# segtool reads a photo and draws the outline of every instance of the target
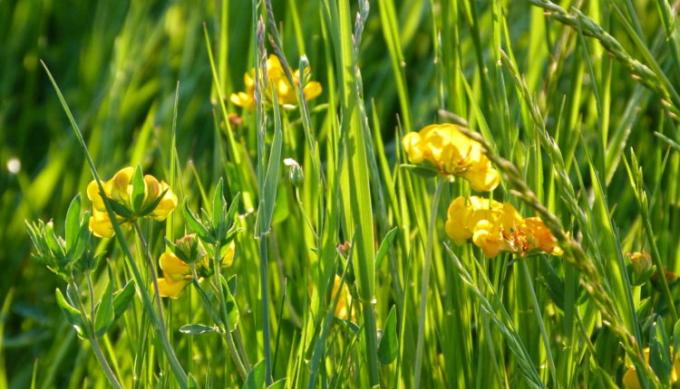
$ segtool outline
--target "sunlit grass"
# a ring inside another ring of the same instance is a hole
[[[680,44],[675,5],[666,0],[614,1],[379,1],[76,2],[67,6],[48,1],[22,0],[0,6],[0,261],[0,388],[51,387],[459,387],[655,387],[675,384],[680,327],[678,323],[679,183]]]

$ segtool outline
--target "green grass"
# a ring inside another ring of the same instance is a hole
[[[166,2],[20,0],[0,3],[0,297],[0,388],[107,387],[117,379],[123,387],[404,387],[618,387],[629,365],[634,363],[645,387],[669,386],[680,340],[678,273],[680,269],[680,118],[680,29],[673,2],[666,0],[568,1],[377,0]],[[429,124],[455,122],[473,131],[504,178],[491,197],[512,203],[525,216],[541,216],[565,249],[562,257],[537,254],[522,258],[506,253],[489,260],[473,244],[456,246],[443,231],[448,203],[457,196],[473,194],[465,181],[421,176],[409,168],[400,137]],[[34,259],[25,221],[53,220],[55,230],[72,245],[80,220],[68,209],[75,195],[82,197],[82,212],[91,208],[85,190],[95,171],[103,181],[125,166],[138,166],[170,184],[180,203],[165,223],[141,219],[138,230],[119,229],[115,239],[92,238],[87,247],[98,256],[92,269],[64,281]],[[233,266],[188,286],[177,300],[154,300],[153,266],[172,241],[202,226],[221,238],[207,245],[214,266],[228,230],[237,250]],[[229,95],[244,88],[243,74],[272,54],[285,58],[285,71],[311,65],[310,77],[323,85],[323,95],[306,103],[298,87],[296,108],[260,104],[249,112],[230,103]],[[352,293],[351,321],[334,317],[341,297],[331,295],[336,274]],[[633,269],[628,252],[646,251],[656,270],[641,274]],[[304,173],[299,183],[291,180],[284,158],[295,158]],[[127,284],[135,291],[125,312],[115,311]],[[54,297],[56,288],[73,309],[65,314]],[[7,163],[21,162],[19,172],[10,172]],[[651,349],[649,365],[641,354]]]

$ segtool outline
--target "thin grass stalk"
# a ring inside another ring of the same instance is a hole
[[[654,70],[631,56],[616,39],[590,18],[574,7],[571,14],[558,5],[548,0],[528,0],[532,4],[545,9],[547,14],[566,25],[581,30],[583,34],[597,39],[604,48],[615,58],[628,67],[631,72],[631,76],[653,90],[662,94],[672,112],[675,119],[680,108],[680,97],[666,76],[661,72],[655,62],[649,65],[656,67]],[[612,4],[618,12],[622,12],[613,2]],[[653,60],[649,54],[646,58]],[[636,34],[634,38],[638,38]]]
[[[675,301],[665,274],[665,268],[661,261],[661,257],[655,237],[653,228],[650,221],[649,202],[643,186],[643,180],[642,171],[638,163],[637,158],[631,149],[631,164],[624,157],[624,163],[628,172],[630,182],[635,194],[635,198],[641,213],[644,231],[652,252],[652,259],[657,269],[661,286],[664,296],[668,303],[673,321],[673,323],[678,322],[678,313],[675,305]]]
[[[436,221],[438,217],[437,213],[442,192],[445,182],[443,179],[439,179],[436,188],[432,201],[429,224],[428,225],[427,241],[421,281],[420,298],[418,312],[418,327],[416,353],[414,371],[414,388],[419,388],[420,384],[422,368],[422,361],[424,345],[424,331],[426,316],[427,298],[432,261],[434,238],[436,225]]]
[[[85,329],[85,333],[92,346],[94,354],[110,384],[117,389],[122,389],[123,387],[104,355],[100,345],[97,339],[96,331],[94,325],[95,312],[94,295],[90,273],[87,276],[87,282],[90,299],[90,320],[86,320],[89,327]],[[72,279],[71,284],[76,292],[77,296],[78,307],[81,315],[85,320],[88,316],[81,298],[81,292],[77,282]]]
[[[266,52],[264,46],[265,25],[260,17],[256,25],[255,76],[255,87],[257,142],[257,153],[259,161],[257,168],[257,172],[259,191],[259,203],[256,224],[256,238],[258,242],[262,324],[265,373],[265,383],[271,386],[272,378],[271,332],[269,313],[269,277],[268,240],[270,232],[276,193],[276,185],[269,187],[274,181],[278,181],[278,172],[282,132],[277,95],[272,89],[272,95],[275,126],[275,134],[267,164],[265,139],[267,124],[264,103],[268,78],[266,64]]]

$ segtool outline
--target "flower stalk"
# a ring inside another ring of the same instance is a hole
[[[94,325],[95,310],[94,297],[94,293],[90,276],[88,273],[87,278],[88,288],[90,296],[90,320],[87,320],[87,327],[84,331],[91,345],[96,358],[109,382],[114,388],[119,389],[123,388],[122,384],[114,372],[104,354],[98,341]],[[87,318],[86,310],[80,296],[81,296],[81,292],[77,282],[73,278],[70,283],[78,295],[78,308],[83,319]]]

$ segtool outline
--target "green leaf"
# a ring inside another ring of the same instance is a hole
[[[673,328],[673,346],[674,354],[677,354],[680,350],[680,320],[678,320],[675,324]]]
[[[221,177],[216,186],[212,204],[212,216],[213,228],[218,231],[222,225],[224,221],[225,201],[223,194],[223,182]]]
[[[108,199],[108,201],[114,213],[126,219],[130,219],[134,216],[133,212],[130,210],[124,205],[114,200],[110,199]]]
[[[189,208],[188,203],[186,200],[183,207],[183,211],[189,230],[195,233],[204,241],[208,243],[214,243],[215,240],[204,225],[198,216]]]
[[[114,293],[113,296],[114,320],[119,318],[127,309],[132,301],[135,292],[135,288],[134,284],[130,279],[126,285]]]
[[[268,385],[267,389],[281,389],[285,388],[286,378],[283,378],[273,383],[269,386]]]
[[[265,382],[265,365],[263,359],[253,366],[253,367],[246,378],[243,384],[242,389],[260,389],[264,388]]]
[[[260,236],[268,233],[271,226],[277,195],[278,184],[280,177],[282,138],[282,133],[280,120],[280,116],[275,113],[274,117],[275,125],[274,135],[270,151],[266,173],[264,179],[261,202],[257,218],[258,224],[257,234]],[[276,104],[273,110],[277,110]]]
[[[376,261],[375,267],[379,268],[383,260],[387,255],[389,248],[392,244],[396,236],[398,231],[398,227],[394,227],[388,231],[382,241],[376,254],[375,263]]]
[[[180,327],[179,331],[184,334],[192,335],[199,335],[207,333],[211,333],[216,332],[215,328],[201,324],[187,324]]]
[[[65,315],[68,321],[76,330],[80,334],[82,333],[83,319],[78,309],[72,306],[66,299],[59,288],[55,289],[55,295],[57,303],[61,310]]]
[[[146,187],[142,170],[140,166],[137,166],[133,177],[132,186],[132,195],[131,197],[133,210],[136,212],[140,211],[143,205],[146,193]]]
[[[229,323],[229,329],[232,331],[236,329],[239,323],[240,319],[240,314],[238,306],[233,294],[232,293],[230,285],[220,273],[219,277],[223,287],[224,297],[226,304]],[[234,282],[235,285],[235,279]]]
[[[382,364],[390,364],[396,359],[399,349],[397,331],[396,309],[394,305],[393,305],[388,315],[383,332],[383,334],[378,347],[378,356]]]
[[[229,206],[225,220],[229,222],[232,222],[238,210],[239,203],[240,203],[241,194],[239,191],[233,198]]]
[[[238,284],[237,279],[237,275],[235,274],[229,278],[227,282],[228,288],[231,293],[231,294],[235,296],[237,293],[237,288]]]
[[[283,222],[290,216],[291,212],[290,207],[286,206],[275,207],[271,222],[273,226]],[[276,202],[279,204],[289,204],[288,194],[288,190],[278,190]]]
[[[139,211],[139,215],[147,215],[156,209],[156,208],[160,202],[161,202],[165,195],[169,190],[169,188],[167,188],[156,197],[152,202],[145,205],[143,209]]]
[[[102,299],[97,306],[94,323],[96,336],[100,336],[104,334],[114,322],[115,318],[115,313],[113,301],[113,283],[110,279],[108,285]]]
[[[65,255],[64,248],[54,230],[53,222],[50,222],[45,225],[44,234],[45,241],[48,247],[52,254],[58,257],[63,258]]]
[[[343,327],[349,332],[353,335],[354,335],[358,334],[361,329],[361,327],[355,323],[350,320],[346,320],[338,318],[339,317],[333,317],[333,322],[338,324]]]
[[[412,165],[414,164],[401,164],[400,167],[410,171],[413,173],[426,178],[434,177],[438,175],[439,173],[435,167],[429,164],[422,163],[424,164]]]
[[[83,256],[89,247],[90,239],[91,235],[90,234],[88,223],[89,217],[89,212],[85,212],[84,216],[79,226],[78,237],[75,242],[68,250],[68,255],[72,258],[76,260],[82,260]],[[67,229],[67,236],[69,234]],[[67,247],[68,245],[68,239],[67,241]],[[67,228],[68,230],[68,223]]]
[[[77,243],[80,233],[80,225],[81,199],[78,193],[72,200],[67,211],[65,223],[65,229],[66,251],[71,252],[73,246]]]
[[[659,378],[662,384],[668,384],[672,367],[671,358],[669,351],[669,344],[662,318],[660,317],[650,326],[650,365]]]

